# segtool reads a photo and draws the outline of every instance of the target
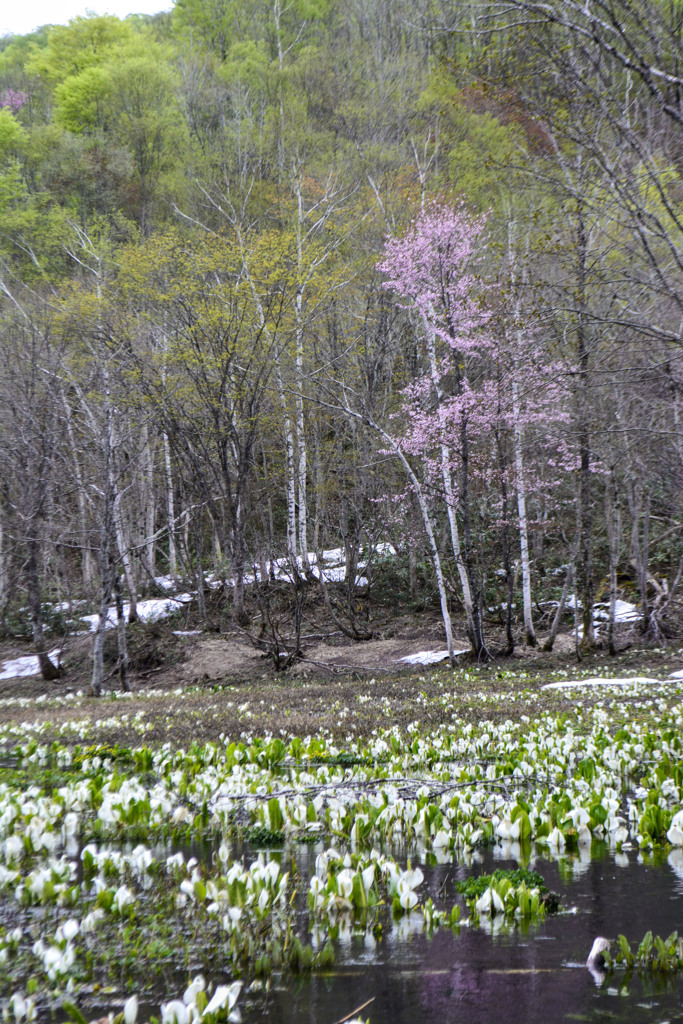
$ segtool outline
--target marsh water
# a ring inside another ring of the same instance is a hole
[[[531,865],[560,896],[567,912],[550,916],[525,930],[514,926],[507,930],[462,927],[458,930],[438,929],[430,938],[422,932],[422,914],[396,922],[386,919],[378,942],[370,930],[340,930],[333,970],[280,984],[274,977],[270,993],[248,992],[239,1000],[244,1024],[266,1020],[271,1024],[334,1024],[360,1008],[358,1015],[372,1024],[439,1024],[457,1020],[470,1024],[545,1024],[557,1021],[628,1022],[683,1021],[683,977],[626,975],[622,969],[595,978],[584,965],[595,936],[626,934],[632,946],[638,944],[648,929],[665,937],[675,930],[683,935],[683,857],[675,853],[657,863],[644,861],[636,849],[616,855],[605,850],[599,858],[550,860],[536,858]],[[482,852],[470,863],[423,864],[422,901],[430,894],[437,904],[451,906],[456,899],[455,882],[471,874],[486,873],[498,867],[518,867],[517,860],[500,859],[500,848],[495,859],[491,851]],[[301,851],[303,861],[316,852]]]

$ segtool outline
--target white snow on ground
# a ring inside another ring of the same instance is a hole
[[[637,622],[640,618],[640,614],[634,604],[621,600],[615,600],[615,622]],[[609,603],[601,603],[594,606],[594,621],[601,620],[606,622],[609,618]]]
[[[322,563],[320,567],[315,553],[309,553],[308,558],[310,572],[316,578],[320,578],[321,574],[325,582],[333,583],[344,582],[346,578],[345,552],[343,548],[327,549],[322,552]],[[292,568],[289,558],[280,558],[267,563],[268,574],[278,580],[292,580]],[[377,555],[396,555],[396,550],[392,545],[387,543],[377,544],[374,550]],[[245,575],[245,583],[249,584],[260,581],[261,577],[259,570],[255,567],[255,573]],[[363,576],[356,576],[355,586],[367,586],[368,582],[367,578]],[[296,561],[298,570],[303,576],[304,572],[303,559],[299,556]],[[368,563],[364,560],[360,560],[357,567],[359,571],[363,570]]]
[[[345,552],[343,548],[327,549],[322,552],[322,567],[323,577],[326,582],[343,582],[346,577]],[[277,580],[286,581],[293,579],[290,560],[284,557],[267,562],[267,570],[269,577]],[[215,573],[208,573],[205,577],[206,585],[210,588],[218,588],[224,583],[231,586],[232,580],[219,578]],[[155,577],[155,583],[164,590],[172,590],[175,584],[172,577],[168,576]],[[374,552],[379,555],[396,555],[396,550],[391,544],[383,543],[376,545]],[[256,565],[254,573],[247,573],[244,577],[244,584],[248,585],[261,581],[261,571]],[[308,557],[310,571],[318,579],[320,574],[316,554],[311,552]],[[357,586],[365,586],[369,583],[365,576],[358,576],[355,582]],[[303,574],[304,568],[303,558],[297,557],[297,570]],[[368,563],[364,560],[358,562],[358,571],[363,570]]]
[[[672,679],[683,679],[683,670],[679,670],[670,674],[669,678]]]
[[[193,599],[193,594],[185,593],[172,598],[157,598],[142,600],[137,603],[137,613],[140,620],[146,622],[156,621],[169,615]],[[90,624],[91,631],[95,631],[99,620],[99,614],[83,615],[81,620]],[[109,609],[105,628],[112,628],[116,626],[116,609],[113,605]],[[129,603],[125,602],[123,608],[124,618],[128,619],[130,608]]]
[[[447,650],[442,651],[423,651],[397,659],[408,664],[421,665],[426,665],[435,664],[449,659],[449,654]],[[468,653],[468,649],[454,651],[455,656]]]
[[[186,603],[192,600],[192,594],[182,594],[172,598],[149,599],[138,602],[137,606],[138,616],[142,621],[153,621],[163,618],[182,607]],[[41,675],[37,656],[24,656],[19,658],[4,662],[0,667],[0,680]],[[116,607],[109,607],[105,629],[114,628],[116,624]],[[89,623],[91,632],[96,629],[99,618],[98,614],[81,616],[82,621]],[[129,604],[124,602],[124,615],[127,619],[129,612]],[[57,657],[59,653],[59,649],[49,653],[51,660]]]
[[[168,616],[193,599],[194,594],[184,593],[172,597],[147,599],[137,602],[138,619],[147,622],[154,621]],[[0,680],[21,677],[35,676],[40,674],[37,656],[24,656],[0,664]],[[322,571],[327,582],[342,582],[346,575],[343,548],[322,551]],[[278,579],[291,579],[291,571],[287,559],[281,559],[270,564],[269,569]],[[164,590],[170,590],[175,586],[171,576],[155,577],[155,583]],[[80,620],[88,624],[91,632],[97,629],[99,614],[81,615]],[[392,555],[397,553],[392,545],[385,543],[375,546],[375,553],[383,555]],[[113,606],[109,608],[105,629],[114,628],[116,624],[116,610]],[[309,556],[311,568],[314,575],[319,573],[316,556],[312,552]],[[214,574],[207,574],[206,581],[208,586],[221,586]],[[367,586],[367,578],[360,576],[356,578],[356,586]],[[432,653],[432,660],[423,663],[428,664],[445,659]],[[124,605],[124,617],[128,618],[130,607],[127,601]],[[255,582],[257,576],[245,576],[246,584]],[[202,631],[180,632],[177,635],[196,635]],[[64,603],[56,607],[60,610],[68,610],[68,604]],[[50,652],[51,659],[57,657],[60,651]],[[363,569],[367,563],[359,561],[358,568]],[[303,569],[303,561],[298,559],[299,569]]]
[[[175,582],[171,576],[160,576],[158,577],[154,577],[154,581],[157,586],[164,590],[172,590],[175,586]]]
[[[638,677],[616,678],[590,678],[582,680],[574,680],[550,683],[543,686],[542,690],[555,690],[567,688],[604,686],[609,687],[613,686],[620,687],[624,687],[634,685],[663,685],[668,681],[645,677],[636,676]]]
[[[636,606],[628,602],[617,599],[615,603],[615,623],[626,623],[639,621],[641,616]],[[595,636],[599,635],[600,624],[609,620],[609,602],[602,602],[594,605],[593,617]],[[569,595],[566,601],[566,609],[575,610],[575,595]],[[583,636],[583,627],[579,624],[578,631],[579,638]],[[552,605],[557,606],[557,602],[552,602]],[[581,609],[580,601],[577,608]]]
[[[0,680],[12,679],[19,677],[27,677],[40,675],[39,659],[35,654],[28,656],[24,656],[4,662],[0,668]],[[50,660],[55,663],[61,653],[60,648],[49,652]]]
[[[636,606],[632,603],[617,599],[615,602],[615,622],[630,622],[639,621],[640,615]],[[609,617],[609,602],[599,602],[594,605],[594,621],[607,621]],[[575,606],[575,599],[574,595],[569,595],[566,600],[565,605],[567,609],[574,610]],[[557,606],[557,602],[551,602],[551,605]],[[578,602],[578,608],[581,609],[581,602]]]

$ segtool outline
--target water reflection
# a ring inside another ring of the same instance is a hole
[[[470,851],[460,858],[422,848],[388,847],[384,849],[404,865],[408,858],[424,872],[419,901],[450,909],[457,900],[456,883],[471,874],[488,873],[498,867],[527,867],[540,872],[549,888],[560,893],[566,912],[523,927],[496,916],[480,927],[445,928],[427,936],[421,911],[415,910],[394,921],[388,907],[362,916],[338,912],[331,924],[336,953],[334,969],[282,983],[274,976],[269,987],[254,987],[240,999],[244,1024],[300,1024],[332,1024],[368,1003],[359,1015],[373,1024],[437,1024],[458,1020],[469,1024],[546,1024],[557,1021],[608,1021],[638,1024],[654,1021],[683,1021],[683,978],[586,969],[586,957],[598,934],[614,939],[621,932],[636,946],[648,929],[665,937],[675,930],[683,934],[683,850],[675,849],[666,854],[644,854],[628,847],[615,854],[606,843],[595,843],[555,859],[549,851],[508,841],[492,849]],[[305,893],[318,856],[327,846],[321,841],[312,845],[294,845],[263,852],[289,870],[294,859],[300,880],[296,901],[297,923],[302,939],[322,949],[331,931],[310,920]],[[220,844],[200,843],[181,848],[186,859],[194,857],[208,866],[222,860]],[[259,853],[252,846],[229,843],[224,855],[251,863]],[[161,860],[180,849],[161,843],[152,852]],[[187,979],[179,967],[170,988],[180,991]]]
[[[450,1021],[487,1024],[503,1020],[508,1024],[545,1024],[557,1021],[589,1021],[642,1022],[683,1020],[683,980],[673,977],[587,970],[584,962],[597,934],[615,938],[620,932],[637,944],[648,929],[665,936],[677,928],[683,934],[683,854],[675,850],[666,858],[645,857],[632,849],[614,855],[605,844],[585,850],[554,860],[547,854],[526,851],[526,857],[511,843],[491,851],[478,851],[464,862],[424,853],[418,857],[425,875],[423,901],[429,896],[450,907],[455,899],[455,882],[471,873],[487,873],[498,867],[518,867],[517,858],[543,875],[547,885],[562,894],[562,903],[575,912],[552,916],[526,929],[499,925],[494,918],[489,929],[466,927],[425,935],[422,915],[415,911],[396,922],[385,916],[380,936],[349,918],[343,925],[339,918],[335,967],[329,973],[301,979],[281,988],[275,983],[267,997],[255,995],[242,1006],[245,1024],[266,1020],[275,1024],[305,1021],[332,1024],[370,1000],[360,1016],[374,1024],[439,1024]],[[312,864],[318,850],[307,851]]]

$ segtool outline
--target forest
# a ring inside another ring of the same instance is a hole
[[[372,635],[373,581],[390,567],[410,607],[439,607],[451,659],[456,619],[478,661],[540,640],[551,650],[565,608],[578,608],[580,647],[617,649],[615,608],[620,597],[637,603],[643,639],[660,644],[681,635],[679,595],[683,565],[683,344],[683,6],[676,0],[472,0],[176,0],[172,12],[151,17],[88,16],[0,42],[0,635],[29,635],[46,681],[60,674],[48,651],[55,608],[95,612],[92,692],[102,691],[104,629],[111,602],[117,607],[118,655],[126,687],[126,627],[163,577],[193,592],[200,622],[220,587],[223,615],[248,632],[265,623],[280,648],[273,596],[276,566],[286,566],[285,598],[297,631],[304,594],[315,591],[334,629],[359,642]],[[341,548],[346,571],[334,586],[316,568],[327,548]],[[606,627],[595,635],[595,603],[607,606]],[[498,617],[495,645],[486,621],[493,609]]]

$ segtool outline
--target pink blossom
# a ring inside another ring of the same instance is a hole
[[[14,113],[18,112],[21,108],[28,100],[28,94],[20,90],[6,89],[0,95],[0,108],[8,108]]]

